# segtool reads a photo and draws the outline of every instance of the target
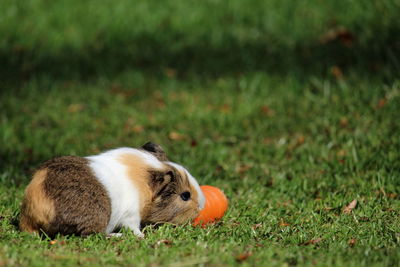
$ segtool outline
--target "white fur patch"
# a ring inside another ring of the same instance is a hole
[[[111,200],[111,216],[106,231],[107,234],[112,233],[116,228],[124,226],[133,230],[136,235],[141,236],[140,227],[141,218],[140,217],[139,192],[132,182],[128,175],[126,166],[121,163],[119,159],[121,155],[128,154],[132,154],[141,158],[152,168],[158,169],[163,167],[162,163],[154,156],[146,152],[131,148],[119,148],[117,149],[111,150],[98,155],[86,157],[90,163],[89,165],[97,178],[103,185],[107,191]]]
[[[168,162],[166,163],[177,169],[186,173],[189,179],[189,181],[195,189],[197,191],[199,198],[198,200],[199,204],[199,208],[201,211],[204,207],[205,203],[205,198],[203,193],[196,179],[182,166],[176,163],[172,162]]]

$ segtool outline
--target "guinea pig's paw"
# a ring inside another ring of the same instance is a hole
[[[123,233],[111,233],[107,235],[107,238],[111,238],[114,237],[119,238],[123,236]]]
[[[138,229],[134,229],[133,232],[139,239],[144,239],[144,234],[139,230]]]

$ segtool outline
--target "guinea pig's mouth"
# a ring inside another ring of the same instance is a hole
[[[191,209],[187,209],[186,211],[179,213],[175,214],[171,219],[170,221],[174,223],[181,224],[185,224],[185,223],[193,221],[196,217],[197,218],[200,212],[200,211],[198,208],[197,210]]]

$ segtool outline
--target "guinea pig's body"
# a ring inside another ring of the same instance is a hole
[[[141,224],[162,222],[183,223],[195,218],[204,206],[204,197],[196,180],[182,166],[168,161],[160,146],[148,143],[139,149],[127,148],[119,148],[97,155],[83,158],[70,156],[56,158],[46,162],[37,170],[26,190],[21,210],[20,228],[24,231],[33,232],[43,232],[52,237],[58,233],[63,234],[88,235],[94,233],[110,233],[122,227],[126,227],[132,230],[137,236],[143,236],[140,230]]]

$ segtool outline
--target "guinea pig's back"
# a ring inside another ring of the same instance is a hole
[[[38,232],[42,229],[47,235],[52,236],[58,233],[67,234],[87,235],[93,233],[105,231],[111,216],[111,201],[108,193],[105,187],[97,178],[91,167],[89,159],[72,156],[65,156],[53,159],[46,162],[40,167],[33,177],[25,192],[25,196],[22,207],[20,224],[21,230],[32,232]]]

